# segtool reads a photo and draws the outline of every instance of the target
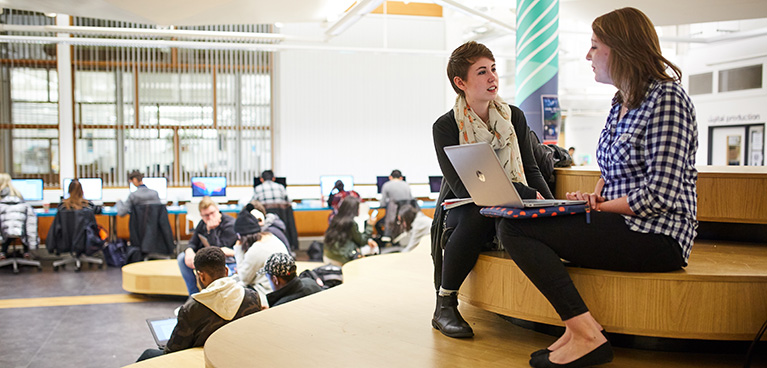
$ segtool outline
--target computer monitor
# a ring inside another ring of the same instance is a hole
[[[12,179],[12,186],[18,190],[22,194],[24,201],[43,201],[43,192],[44,184],[42,179]]]
[[[103,193],[102,186],[102,178],[79,178],[78,180],[82,187],[84,195],[84,199],[92,201],[101,201]],[[63,196],[65,200],[69,197],[69,186],[72,180],[69,178],[65,178],[63,182]]]
[[[431,193],[439,193],[440,191],[443,177],[441,176],[429,176],[429,181],[430,189]]]
[[[349,175],[326,175],[324,176],[320,176],[320,183],[321,195],[324,197],[328,197],[333,189],[335,185],[336,181],[341,180],[344,184],[344,190],[349,191],[353,190],[354,184],[353,176]]]
[[[167,178],[163,177],[144,177],[142,180],[143,184],[149,188],[156,191],[158,195],[161,200],[165,200],[167,197],[168,186],[167,183]],[[131,193],[136,191],[138,188],[131,183],[129,185],[129,189]]]
[[[287,186],[286,181],[286,177],[276,177],[275,176],[274,181],[286,187]],[[253,185],[254,188],[262,183],[259,176],[254,176],[254,180]]]
[[[376,181],[377,187],[377,193],[379,193],[379,195],[382,191],[383,184],[389,181],[389,176],[377,176],[377,183]],[[406,181],[406,177],[404,175],[401,180]]]
[[[226,177],[220,176],[216,177],[191,177],[192,187],[192,197],[198,197],[208,196],[213,197],[225,197],[226,193],[227,181]]]

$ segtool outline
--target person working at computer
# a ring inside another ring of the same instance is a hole
[[[37,234],[37,218],[32,208],[29,204],[25,203],[22,195],[12,184],[12,179],[10,175],[6,173],[0,173],[0,243],[2,243],[2,252],[0,252],[0,260],[6,259],[11,242],[15,239],[21,239],[23,247],[22,257],[26,259],[31,259],[30,249],[37,249],[39,242]]]
[[[219,210],[216,203],[209,197],[205,196],[198,205],[200,215],[202,219],[197,225],[185,251],[179,254],[177,258],[180,270],[190,295],[199,291],[194,273],[194,261],[196,252],[204,248],[212,246],[221,248],[225,255],[229,257],[228,262],[232,268],[235,262],[231,257],[236,256],[232,247],[237,239],[234,229],[234,218],[230,216],[222,214]]]
[[[286,189],[282,184],[276,182],[274,174],[272,170],[266,170],[262,172],[260,179],[261,184],[254,188],[254,194],[251,200],[256,200],[265,205],[278,204],[285,204],[290,203]]]
[[[226,257],[221,249],[217,247],[207,247],[196,253],[194,257],[194,267],[197,278],[203,290],[190,296],[183,306],[179,310],[177,323],[164,349],[148,349],[139,357],[139,361],[190,348],[203,346],[210,335],[223,326],[234,320],[260,311],[262,307],[258,292],[243,288],[233,279],[227,276]]]
[[[502,219],[498,232],[506,251],[524,273],[555,309],[566,326],[564,334],[550,346],[533,353],[530,363],[533,367],[582,367],[602,364],[612,360],[613,353],[600,324],[592,316],[560,259],[588,268],[635,272],[663,272],[677,270],[686,266],[696,233],[696,153],[698,145],[697,125],[693,103],[680,84],[681,71],[662,55],[658,36],[651,20],[637,8],[622,8],[602,15],[592,22],[591,46],[586,55],[597,82],[613,85],[618,89],[599,141],[596,155],[601,174],[593,193],[567,193],[567,199],[587,200],[591,210],[589,222],[586,214],[525,220]]]
[[[157,192],[149,188],[143,184],[143,174],[137,170],[130,172],[128,176],[129,182],[133,184],[137,189],[134,192],[130,193],[126,201],[119,200],[116,204],[118,216],[124,216],[130,213],[132,206],[146,204],[160,204],[162,203]]]
[[[290,255],[282,253],[275,253],[268,258],[265,265],[262,270],[269,280],[274,291],[266,295],[270,308],[282,304],[313,294],[322,290],[322,287],[314,280],[310,278],[301,278],[297,277],[297,268],[294,260]]]
[[[391,173],[388,181],[383,184],[381,188],[381,207],[386,209],[386,216],[380,221],[376,222],[376,229],[379,235],[387,237],[395,237],[402,231],[396,225],[397,209],[399,205],[406,201],[412,200],[413,198],[409,184],[405,181],[400,170],[395,169]]]
[[[453,88],[458,95],[453,109],[442,116],[433,124],[433,138],[437,157],[444,179],[437,204],[446,199],[471,197],[443,149],[448,146],[485,142],[492,147],[518,192],[524,198],[553,198],[537,166],[529,137],[530,133],[524,114],[519,108],[509,105],[498,96],[499,81],[492,52],[483,45],[472,41],[464,44],[454,50],[448,62],[447,73]],[[481,215],[479,207],[471,203],[445,211],[441,206],[436,207],[432,230],[432,252],[435,268],[435,286],[437,290],[437,303],[431,325],[448,337],[473,337],[473,330],[461,316],[457,308],[457,293],[463,282],[474,266],[483,247],[492,242],[496,233],[495,220]]]

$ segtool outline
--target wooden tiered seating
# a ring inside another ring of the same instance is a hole
[[[720,340],[751,340],[767,318],[767,245],[726,242],[696,241],[686,269],[667,273],[638,273],[616,272],[573,267],[568,270],[575,284],[593,315],[610,332],[644,336]],[[488,252],[482,254],[461,290],[461,298],[484,309],[504,315],[535,322],[562,325],[558,315],[542,295],[529,281],[505,252]]]

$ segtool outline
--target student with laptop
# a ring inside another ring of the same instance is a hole
[[[505,172],[522,198],[553,198],[536,163],[529,138],[529,132],[524,113],[517,107],[508,105],[498,97],[498,77],[492,52],[484,45],[469,41],[453,51],[447,66],[447,74],[453,88],[458,95],[454,107],[433,124],[433,137],[438,161],[444,178],[438,200],[438,204],[448,199],[471,197],[447,156],[444,147],[484,142],[488,143],[500,161]],[[457,292],[486,245],[492,242],[496,232],[494,219],[482,216],[477,205],[470,203],[447,210],[437,207],[432,225],[432,254],[435,267],[435,286],[437,290],[437,303],[431,326],[450,337],[473,337],[473,331],[457,310]]]
[[[196,276],[203,289],[198,293],[193,294],[179,310],[177,322],[166,345],[161,349],[148,349],[140,356],[139,361],[174,352],[194,347],[203,346],[208,337],[221,327],[234,320],[261,310],[260,297],[256,291],[241,287],[233,278],[227,277],[228,271],[225,261],[226,257],[221,249],[217,247],[206,247],[197,252],[194,259],[194,265]]]
[[[587,200],[592,210],[588,224],[584,215],[539,218],[534,220],[503,219],[499,225],[499,235],[509,255],[552,305],[564,322],[566,328],[563,336],[547,348],[534,352],[530,364],[534,367],[581,367],[602,364],[612,360],[613,352],[601,326],[590,313],[574,285],[560,258],[584,267],[617,271],[646,272],[661,272],[677,270],[685,266],[696,234],[696,178],[695,159],[698,143],[694,106],[680,84],[681,71],[662,55],[658,37],[652,23],[645,14],[635,8],[622,8],[600,16],[592,24],[591,47],[586,56],[591,63],[597,82],[614,85],[618,90],[600,137],[596,157],[602,173],[593,193],[568,193],[567,198]]]

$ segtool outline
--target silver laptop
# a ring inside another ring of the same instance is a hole
[[[518,208],[531,207],[543,207],[561,205],[585,204],[587,202],[576,200],[542,199],[522,199],[506,173],[493,149],[486,142],[445,147],[444,149],[449,159],[472,198],[475,204],[479,206],[497,206]]]
[[[153,337],[159,349],[164,349],[177,323],[177,317],[164,317],[162,318],[151,318],[146,320],[147,322]]]

